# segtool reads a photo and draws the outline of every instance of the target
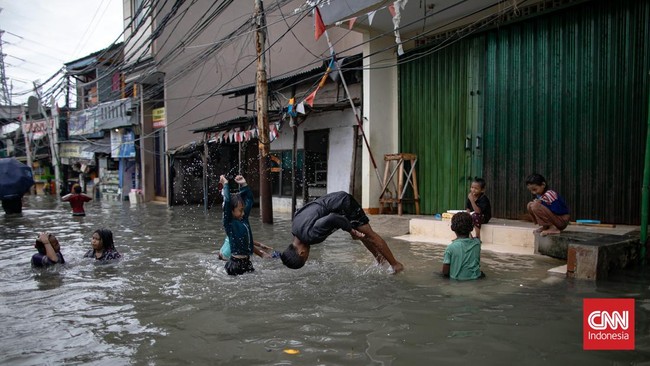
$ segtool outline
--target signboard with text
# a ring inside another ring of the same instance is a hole
[[[90,159],[94,159],[94,153],[86,151],[84,149],[90,145],[83,143],[59,143],[59,156],[62,158],[69,158]]]
[[[126,129],[111,130],[111,158],[133,158],[136,156],[134,143],[135,137],[134,132],[130,129],[126,128]]]
[[[166,126],[166,117],[165,108],[163,107],[161,108],[157,108],[152,110],[152,116],[153,128],[162,128]]]

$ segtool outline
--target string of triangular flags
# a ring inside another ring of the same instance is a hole
[[[295,126],[294,118],[299,114],[305,114],[305,104],[313,108],[314,101],[318,92],[324,85],[329,75],[341,67],[342,60],[337,60],[333,47],[330,41],[323,21],[318,6],[314,6],[315,36],[316,41],[324,34],[326,35],[328,44],[330,49],[331,59],[325,72],[316,88],[300,102],[296,104],[295,98],[290,98],[287,108],[287,113],[290,119],[290,127]],[[388,9],[392,17],[394,28],[395,41],[398,46],[398,55],[403,55],[404,53],[399,30],[401,19],[401,12],[407,4],[408,0],[397,0],[389,5],[367,13],[369,25],[371,25],[377,11],[385,9]],[[336,23],[337,27],[345,22],[349,22],[349,28],[351,30],[358,17],[354,17],[344,21],[340,21]]]
[[[258,131],[257,126],[252,126],[247,129],[235,128],[228,130],[213,132],[206,132],[206,138],[209,142],[224,143],[231,143],[249,141],[252,139],[257,138],[259,134]],[[269,123],[269,137],[272,143],[280,135],[280,123],[275,122],[273,123]]]
[[[391,15],[394,28],[395,41],[398,46],[398,55],[403,55],[404,53],[399,29],[401,21],[401,10],[405,9],[408,0],[397,0],[386,6],[381,8],[367,13],[368,21],[369,25],[371,26],[376,13],[381,10],[388,9]],[[325,27],[319,13],[315,20],[315,33],[316,41],[324,33]],[[338,27],[346,22],[350,23],[347,27],[351,30],[359,17],[354,17],[346,20],[335,22]]]

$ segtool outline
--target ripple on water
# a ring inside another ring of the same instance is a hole
[[[256,272],[236,277],[228,276],[215,254],[223,237],[218,207],[205,213],[201,206],[173,207],[102,201],[89,203],[86,218],[71,218],[68,205],[46,197],[27,197],[24,216],[13,218],[0,217],[0,269],[4,275],[0,287],[0,315],[3,320],[3,331],[0,335],[0,364],[227,364],[231,365],[282,364],[415,364],[478,363],[511,364],[525,360],[531,363],[604,363],[598,354],[581,352],[582,299],[586,297],[633,297],[637,299],[637,325],[647,324],[650,316],[649,270],[614,275],[611,282],[586,283],[550,277],[545,273],[559,262],[545,257],[482,253],[482,268],[487,275],[485,280],[464,282],[450,281],[439,276],[445,246],[387,239],[397,258],[406,265],[406,271],[394,277],[386,266],[377,266],[365,248],[346,233],[336,232],[323,244],[313,246],[307,266],[299,270],[288,270],[277,260],[253,259]],[[45,270],[34,270],[28,266],[37,232],[55,230],[61,242],[67,265]],[[118,250],[125,256],[123,262],[101,267],[81,257],[89,249],[91,233],[101,226],[113,230]],[[251,221],[255,238],[282,251],[291,240],[289,216],[276,216],[274,225],[262,225],[255,210]],[[638,352],[615,353],[617,363],[641,363],[648,353]],[[637,332],[637,345],[650,344],[647,332]],[[298,349],[297,355],[285,354],[284,349]]]

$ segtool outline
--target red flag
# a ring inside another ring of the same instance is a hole
[[[317,6],[315,8],[315,40],[318,40],[322,34],[326,31],[326,29],[321,17],[320,12]]]
[[[394,8],[394,3],[392,4],[390,4],[388,8],[389,12],[391,13],[392,17],[395,17],[396,13],[395,6]]]
[[[349,28],[350,30],[354,27],[353,26],[357,19],[357,17],[356,17],[349,19]]]
[[[314,100],[318,89],[315,89],[310,95],[305,98],[304,102],[307,104],[311,107],[313,107]]]

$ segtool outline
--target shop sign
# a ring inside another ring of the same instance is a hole
[[[41,120],[32,122],[25,123],[25,131],[28,136],[31,136],[31,140],[38,140],[44,137],[47,133],[47,122],[52,123],[48,120]]]
[[[123,128],[125,129],[111,130],[111,158],[133,158],[136,156],[134,143],[135,135],[133,131],[129,128]]]
[[[162,128],[166,126],[166,118],[165,107],[161,107],[163,108],[157,108],[152,110],[152,116],[153,128]]]
[[[59,146],[59,156],[62,158],[68,158],[87,159],[92,160],[94,157],[94,153],[83,150],[90,146],[82,143],[60,143]]]
[[[68,122],[68,132],[69,136],[73,136],[86,135],[96,132],[95,128],[94,119],[88,117],[87,110],[80,110],[82,111],[71,112]]]

